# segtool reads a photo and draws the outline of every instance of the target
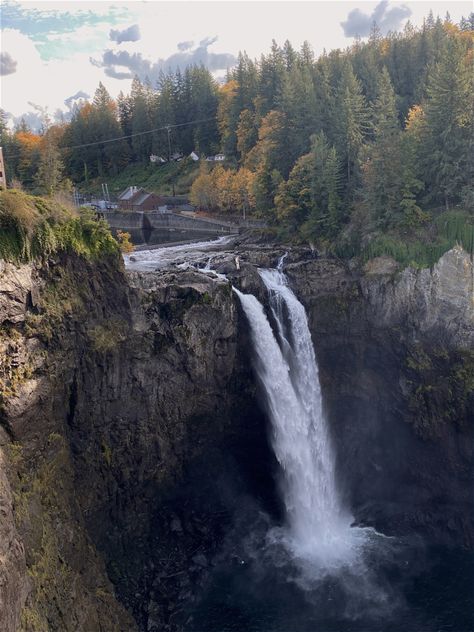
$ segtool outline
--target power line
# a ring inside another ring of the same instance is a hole
[[[209,118],[197,120],[178,124],[171,124],[164,126],[144,131],[109,139],[65,147],[59,147],[60,150],[70,150],[105,144],[116,142],[122,140],[166,130],[168,131],[168,138],[169,136],[169,132],[171,128],[175,128],[207,122],[216,120],[214,116]],[[21,154],[7,156],[10,159],[21,157]]]

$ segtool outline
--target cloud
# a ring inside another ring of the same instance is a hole
[[[16,118],[25,111],[36,129],[38,124],[34,116],[29,117],[32,107],[29,102],[33,102],[43,107],[48,106],[50,112],[55,112],[58,108],[66,110],[65,101],[71,95],[77,95],[78,91],[82,91],[86,94],[93,94],[99,82],[104,80],[104,72],[102,68],[95,68],[90,65],[89,60],[90,54],[78,53],[65,60],[55,59],[47,61],[42,59],[34,41],[30,38],[17,30],[5,28],[2,32],[2,50],[8,50],[14,60],[18,60],[17,72],[1,77],[2,89],[1,100],[3,109],[12,113]],[[121,82],[110,79],[107,86],[114,94],[118,93],[121,86]]]
[[[140,53],[131,53],[124,50],[120,51],[106,50],[100,60],[91,58],[90,61],[94,66],[104,68],[105,75],[117,79],[129,79],[136,75],[142,80],[148,77],[152,82],[157,80],[161,72],[167,73],[171,71],[182,70],[191,65],[203,65],[211,71],[225,70],[236,63],[236,57],[229,53],[219,53],[209,52],[208,48],[217,41],[217,37],[209,38],[204,39],[193,49],[194,43],[189,41],[178,43],[178,52],[173,53],[167,59],[159,59],[155,62],[148,60]]]
[[[124,6],[119,7],[107,2],[88,2],[84,0],[80,2],[58,2],[55,7],[50,3],[17,2],[13,0],[2,3],[2,28],[11,28],[17,30],[26,35],[36,42],[46,42],[49,34],[75,33],[82,26],[100,27],[105,24],[112,25],[122,22],[126,19],[130,19],[128,7]]]
[[[194,41],[190,40],[191,41],[187,41],[179,42],[177,45],[178,50],[183,52],[184,51],[188,50],[193,47],[194,43]]]
[[[17,68],[17,61],[14,60],[8,52],[0,52],[0,76],[4,76],[12,74],[16,72]]]
[[[116,29],[111,29],[109,35],[110,39],[120,44],[123,42],[135,42],[140,40],[141,36],[139,26],[138,24],[134,24],[122,30]]]
[[[72,32],[52,32],[47,34],[42,41],[37,40],[33,40],[41,58],[45,61],[70,59],[74,55],[81,52],[90,54],[95,52],[103,51],[109,41],[107,31],[96,27],[96,26],[83,25],[78,27]]]
[[[37,112],[30,112],[23,113],[23,114],[19,116],[13,116],[12,119],[14,126],[19,126],[23,121],[33,132],[37,133],[41,131],[43,127],[43,121],[41,115]]]
[[[79,91],[64,100],[64,103],[68,109],[72,109],[76,104],[82,100],[90,98],[90,95],[83,91]]]
[[[353,37],[357,36],[364,37],[368,36],[374,23],[377,25],[383,35],[387,34],[390,31],[396,31],[400,29],[404,20],[408,18],[412,14],[412,10],[405,5],[388,8],[389,3],[388,0],[382,0],[375,8],[371,14],[364,13],[357,8],[350,11],[345,22],[341,22],[344,32],[345,37]]]

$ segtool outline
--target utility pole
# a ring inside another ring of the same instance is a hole
[[[168,143],[168,162],[171,162],[171,143],[170,139],[171,127],[169,124],[166,128],[167,129]]]
[[[165,128],[167,129],[168,143],[168,161],[170,164],[171,160],[171,139],[170,141],[171,126],[169,125]],[[175,195],[175,188],[174,179],[172,182],[172,190],[173,198]]]
[[[110,197],[107,183],[102,183],[102,191],[104,200],[110,202]]]
[[[7,187],[6,175],[2,147],[0,147],[0,190],[6,189]]]

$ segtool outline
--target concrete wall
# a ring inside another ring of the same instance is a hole
[[[219,234],[228,234],[238,232],[236,227],[226,224],[170,213],[150,212],[146,214],[144,220],[146,226],[148,222],[151,228],[174,228],[199,232],[215,232]]]
[[[143,225],[143,212],[131,212],[116,210],[112,211],[104,211],[103,215],[111,228],[120,229],[141,229]]]
[[[238,225],[229,221],[219,220],[214,220],[211,218],[201,218],[191,217],[174,213],[162,213],[158,211],[138,212],[114,210],[115,211],[102,211],[103,215],[108,222],[111,228],[130,229],[179,229],[191,231],[221,234],[235,234],[246,228],[255,227],[255,224],[248,220],[246,221],[241,220]]]

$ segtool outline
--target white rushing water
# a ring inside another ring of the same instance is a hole
[[[287,513],[287,526],[279,536],[296,558],[305,564],[327,569],[353,563],[365,539],[365,529],[351,528],[352,517],[343,505],[336,485],[334,455],[323,410],[317,364],[305,310],[289,287],[280,265],[278,270],[260,270],[260,275],[269,293],[270,303],[277,328],[276,338],[262,305],[255,297],[236,290],[250,325],[256,358],[256,369],[263,388],[272,424],[274,451],[282,469],[282,491]]]
[[[171,246],[164,245],[158,248],[146,250],[139,250],[124,256],[124,261],[127,269],[141,271],[151,271],[163,269],[180,262],[182,267],[191,267],[195,263],[202,260],[206,253],[215,249],[219,249],[231,243],[235,236],[223,236],[210,241],[192,242]]]

